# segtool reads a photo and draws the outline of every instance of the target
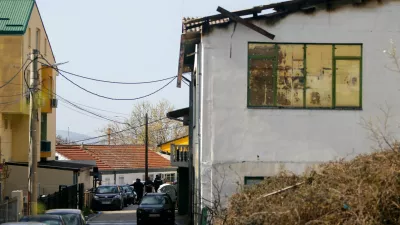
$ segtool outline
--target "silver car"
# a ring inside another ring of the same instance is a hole
[[[83,215],[82,211],[78,209],[53,209],[51,210],[47,210],[45,213],[45,214],[50,215],[57,215],[62,216],[67,225],[86,225],[86,219]]]

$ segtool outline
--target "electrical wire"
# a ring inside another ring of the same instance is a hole
[[[175,76],[170,77],[157,80],[150,81],[136,82],[126,82],[114,81],[104,80],[87,77],[80,75],[69,72],[64,70],[58,69],[56,69],[63,72],[64,73],[74,76],[89,80],[106,83],[117,84],[131,85],[142,84],[146,84],[155,83],[168,80],[174,78]]]
[[[129,124],[127,123],[126,123],[112,119],[108,118],[107,117],[100,114],[95,113],[80,107],[71,102],[70,101],[55,93],[46,88],[43,88],[47,90],[46,92],[53,95],[57,96],[60,99],[66,102],[70,105],[85,112],[93,115],[106,120],[120,124],[127,125]]]
[[[154,94],[155,94],[163,89],[171,83],[172,83],[173,80],[175,80],[176,76],[172,79],[165,85],[155,91],[151,93],[140,97],[132,98],[114,98],[106,96],[101,95],[88,90],[77,84],[65,76],[61,73],[59,72],[60,75],[76,86],[81,89],[89,93],[98,97],[100,97],[106,99],[112,100],[127,101],[132,101],[137,100],[148,97]]]
[[[166,84],[160,88],[155,91],[151,93],[140,97],[132,98],[113,98],[106,96],[101,95],[88,90],[77,84],[68,78],[62,73],[61,73],[59,69],[55,67],[50,67],[52,68],[60,74],[58,75],[60,75],[73,84],[79,88],[89,93],[98,97],[104,98],[106,99],[113,100],[130,101],[137,100],[148,97],[160,91],[169,85],[172,81],[176,79],[177,76],[173,76],[171,80]],[[43,56],[42,59],[44,59],[50,66],[50,64]]]
[[[143,126],[145,126],[145,124],[140,125],[135,127],[130,127],[126,129],[115,132],[113,132],[109,135],[116,134],[121,133],[126,131],[142,127]],[[91,140],[103,137],[107,137],[108,135],[109,134],[104,134],[106,135],[95,136],[97,137],[88,138],[76,141],[73,141],[76,143],[85,141],[90,140]],[[149,122],[148,124],[150,124],[161,121],[167,118],[165,117],[163,118]]]
[[[23,64],[22,66],[15,75],[14,75],[7,81],[2,85],[1,84],[0,88],[2,88],[10,84],[18,75],[22,70],[27,62],[28,62],[28,58]]]
[[[72,103],[77,104],[75,105],[80,105],[88,108],[97,110],[110,113],[117,114],[121,115],[130,116],[130,114],[117,112],[106,110],[90,106],[79,103],[72,101],[68,100]]]

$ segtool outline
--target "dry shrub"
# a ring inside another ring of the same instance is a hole
[[[233,195],[230,199],[226,224],[239,225],[278,224],[347,224],[351,225],[360,224],[400,224],[400,154],[395,151],[382,151],[367,155],[361,155],[350,161],[340,161],[323,164],[317,172],[297,176],[289,173],[283,173],[275,177],[267,179],[261,183],[245,189],[240,193]],[[313,181],[267,197],[261,196],[306,180]]]

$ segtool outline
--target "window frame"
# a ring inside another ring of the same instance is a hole
[[[265,180],[265,177],[263,176],[244,176],[244,183],[245,187],[247,185],[254,185],[247,182],[251,180],[255,181],[259,181],[255,184],[257,184]]]
[[[247,45],[247,106],[248,109],[286,109],[309,110],[362,110],[362,100],[363,66],[363,43],[320,43],[288,42],[248,42]],[[359,106],[336,107],[336,69],[332,69],[332,106],[328,107],[307,107],[306,101],[307,101],[306,95],[307,85],[307,45],[332,45],[332,68],[336,68],[336,60],[358,60],[360,63],[359,94]],[[304,51],[304,76],[303,101],[303,107],[281,106],[277,105],[277,93],[278,73],[277,69],[278,49],[278,45],[303,45]],[[274,60],[273,65],[273,83],[274,93],[273,106],[258,106],[250,105],[250,59],[267,59]],[[274,46],[275,56],[249,56],[249,46],[252,44],[272,44],[276,46]],[[360,56],[335,56],[335,46],[339,46],[344,45],[360,46],[361,48]]]

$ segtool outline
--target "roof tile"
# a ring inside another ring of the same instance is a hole
[[[123,169],[131,169],[144,168],[145,162],[145,149],[144,145],[84,145],[83,148],[78,145],[56,145],[56,151],[60,154],[71,160],[95,160],[97,165],[100,170]],[[171,167],[170,161],[161,156],[153,151],[149,150],[148,154],[149,164],[149,168],[166,168]]]

